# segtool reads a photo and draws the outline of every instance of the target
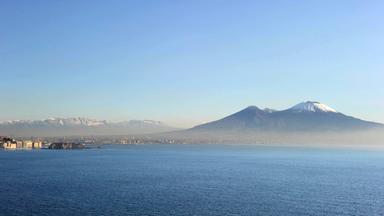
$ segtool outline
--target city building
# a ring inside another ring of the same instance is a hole
[[[30,140],[25,140],[21,143],[23,143],[22,148],[33,148],[33,142]]]
[[[36,140],[35,141],[29,140],[21,140],[23,141],[12,139],[12,138],[0,136],[0,148],[7,149],[38,149],[42,148],[42,141]]]

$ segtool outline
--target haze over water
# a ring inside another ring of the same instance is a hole
[[[0,151],[0,172],[1,176],[0,193],[0,212],[4,215],[283,215],[349,215],[384,215],[384,209],[384,151],[337,149],[293,148],[234,145],[110,145],[97,149],[62,151]]]
[[[199,0],[188,1],[170,0],[112,0],[74,1],[30,0],[0,1],[0,216],[17,216],[150,215],[157,216],[180,215],[264,215],[365,215],[384,215],[384,72],[384,1],[334,0],[311,1]],[[110,143],[99,148],[81,149],[91,143],[95,145]]]

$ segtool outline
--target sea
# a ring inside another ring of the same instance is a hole
[[[246,145],[104,145],[100,147],[81,150],[32,150],[0,151],[0,216],[17,215],[81,216],[88,215],[151,215],[155,216],[182,215],[215,215],[219,216],[252,215],[384,215],[384,151],[370,149],[318,148]]]

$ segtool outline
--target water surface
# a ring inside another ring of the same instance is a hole
[[[220,145],[111,145],[98,149],[76,150],[0,151],[0,215],[177,215],[384,215],[384,151],[373,151],[338,149],[292,148],[255,146]]]

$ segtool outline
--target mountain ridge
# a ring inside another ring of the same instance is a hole
[[[157,133],[178,130],[178,128],[169,126],[159,121],[149,120],[133,120],[117,122],[112,122],[104,120],[99,120],[81,117],[75,117],[73,118],[50,118],[39,120],[16,120],[0,122],[0,135],[27,136],[72,136],[95,135],[117,135],[138,134]]]
[[[250,106],[240,111],[225,117],[221,119],[196,126],[190,129],[191,131],[208,130],[213,131],[224,130],[246,130],[269,131],[285,132],[304,131],[321,131],[344,130],[361,130],[384,127],[384,124],[367,121],[343,114],[326,105],[319,102],[311,101],[306,102],[300,103],[288,109],[279,111],[269,111],[269,108],[261,109],[256,106]]]
[[[55,125],[62,126],[68,125],[69,126],[77,125],[82,126],[95,126],[111,124],[137,123],[143,123],[157,125],[167,125],[160,121],[150,120],[131,120],[125,121],[115,122],[104,120],[99,120],[90,118],[82,117],[75,117],[65,118],[55,117],[51,117],[49,118],[38,120],[17,120],[1,121],[0,124],[1,125],[26,124],[42,124],[42,123]]]

